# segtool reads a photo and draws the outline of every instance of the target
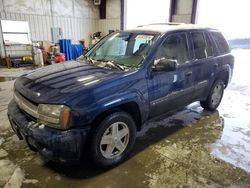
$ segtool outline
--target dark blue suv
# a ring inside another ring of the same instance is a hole
[[[231,79],[233,70],[234,60],[226,41],[220,32],[214,29],[182,24],[152,24],[131,30],[115,32],[105,37],[85,55],[76,60],[35,70],[18,78],[14,85],[14,97],[8,108],[8,116],[13,129],[20,139],[25,139],[29,147],[52,161],[71,162],[79,161],[83,155],[87,155],[98,165],[104,167],[113,166],[124,160],[132,150],[136,136],[136,132],[140,130],[146,121],[160,115],[174,111],[195,101],[200,101],[201,106],[206,110],[215,110],[221,102],[224,90]]]

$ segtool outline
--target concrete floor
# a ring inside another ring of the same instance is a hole
[[[8,102],[12,97],[12,91],[13,81],[4,81],[3,77],[16,77],[28,70],[24,68],[20,69],[0,69],[0,113],[0,187],[68,187],[72,188],[83,187],[105,187],[109,188],[118,187],[151,187],[149,188],[171,187],[250,187],[250,84],[250,64],[246,64],[250,58],[250,50],[237,50],[233,52],[236,56],[235,71],[232,83],[225,92],[223,100],[217,112],[211,113],[202,110],[198,103],[194,103],[174,115],[160,121],[148,123],[147,128],[138,133],[138,137],[136,143],[132,156],[126,161],[117,167],[106,171],[95,169],[84,161],[82,165],[76,166],[72,166],[60,165],[49,162],[45,162],[35,153],[29,150],[23,141],[19,141],[10,128],[6,115],[6,110]]]

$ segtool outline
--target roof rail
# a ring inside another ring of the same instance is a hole
[[[154,23],[142,25],[136,26],[139,27],[147,26],[154,25],[177,25],[186,24],[184,23],[170,22],[166,22],[164,23]]]

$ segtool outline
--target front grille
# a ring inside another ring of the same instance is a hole
[[[14,99],[20,109],[24,111],[24,112],[28,114],[32,117],[34,118],[38,118],[38,114],[37,112],[38,106],[36,106],[36,105],[25,98],[19,93],[16,90],[14,93]]]
[[[31,121],[37,123],[38,122],[37,118],[36,118],[32,116],[22,109],[19,108],[19,109],[26,117],[29,122]]]

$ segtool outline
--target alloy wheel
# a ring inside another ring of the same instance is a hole
[[[130,135],[128,126],[123,122],[118,122],[111,124],[105,131],[101,139],[100,144],[100,149],[103,156],[108,159],[112,159],[122,154],[126,148],[129,142],[129,137]]]
[[[211,97],[211,102],[213,106],[216,106],[220,101],[222,96],[223,90],[222,85],[219,85],[219,84],[215,86]]]

